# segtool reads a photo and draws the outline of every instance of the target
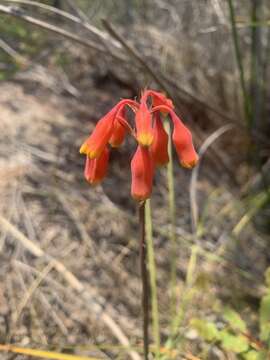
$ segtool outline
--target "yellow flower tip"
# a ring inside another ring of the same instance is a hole
[[[89,148],[87,144],[85,142],[80,148],[79,152],[81,153],[79,154],[83,154],[87,155],[89,150]]]
[[[100,154],[101,153],[95,150],[92,150],[91,152],[90,148],[87,153],[87,155],[90,159],[94,159],[99,157]]]
[[[151,145],[153,141],[153,134],[149,133],[142,133],[138,135],[137,138],[138,143],[142,146],[146,146],[147,147]]]
[[[84,143],[81,147],[79,151],[81,153],[79,154],[84,154],[88,156],[90,159],[94,159],[98,157],[99,157],[100,153],[100,151],[95,150],[91,150],[88,144],[86,143]]]
[[[181,162],[181,166],[188,169],[193,169],[191,168],[195,167],[198,162],[198,158],[194,159],[193,161],[186,163],[188,162],[183,162],[183,161]]]

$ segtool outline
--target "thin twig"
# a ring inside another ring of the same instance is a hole
[[[103,19],[103,24],[104,26],[111,35],[117,40],[118,40],[125,50],[134,58],[135,58],[140,65],[147,70],[147,71],[161,88],[166,92],[168,96],[172,98],[171,90],[168,86],[158,75],[152,68],[142,57],[136,49],[135,49],[129,44],[127,42],[124,38],[113,26],[110,22],[105,19]]]
[[[15,62],[24,65],[28,65],[29,63],[29,62],[25,57],[21,55],[8,44],[2,39],[0,39],[0,48],[12,58],[13,58]]]
[[[91,33],[97,36],[101,39],[108,41],[112,41],[107,34],[93,26],[88,22],[87,17],[83,17],[82,12],[78,13],[78,11],[76,12],[78,16],[78,17],[71,14],[70,13],[52,6],[42,3],[30,0],[4,0],[4,1],[12,3],[23,4],[21,5],[26,5],[42,9],[57,15],[61,16],[61,17],[71,21],[83,27]]]
[[[197,184],[200,166],[201,161],[203,156],[207,150],[221,135],[230,130],[234,128],[234,125],[230,124],[222,127],[218,129],[209,136],[204,142],[200,148],[198,153],[199,155],[200,160],[197,166],[193,169],[191,177],[190,186],[190,204],[191,216],[191,220],[192,234],[196,234],[197,230],[198,216],[197,193]]]
[[[66,38],[77,42],[82,45],[100,52],[106,52],[104,48],[89,40],[87,40],[61,28],[55,25],[50,24],[46,22],[35,18],[24,13],[22,9],[18,9],[11,6],[8,6],[0,5],[0,12],[4,13],[6,14],[23,20],[34,25],[50,31],[58,34]]]
[[[35,292],[42,283],[49,273],[53,268],[53,263],[49,262],[42,271],[39,276],[35,279],[31,285],[27,290],[25,294],[22,298],[20,302],[17,307],[16,313],[14,315],[14,325],[15,327],[19,319],[23,311],[23,310],[29,302],[30,300],[33,296]]]

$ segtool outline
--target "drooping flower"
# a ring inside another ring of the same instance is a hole
[[[169,159],[168,150],[168,135],[163,126],[160,114],[158,113],[154,113],[153,116],[153,122],[154,120],[153,129],[154,137],[153,142],[150,148],[152,155],[154,163],[157,166],[162,166],[168,163]]]
[[[193,145],[191,133],[174,111],[174,106],[172,101],[163,94],[153,90],[145,90],[141,96],[140,102],[124,99],[120,101],[102,118],[98,122],[92,133],[81,147],[80,152],[86,155],[85,177],[91,184],[95,184],[101,181],[106,175],[108,166],[109,154],[108,144],[112,147],[117,147],[121,145],[128,133],[133,135],[138,145],[135,153],[131,162],[132,181],[131,188],[131,193],[134,198],[139,201],[143,201],[151,196],[152,186],[155,166],[161,166],[169,162],[168,147],[168,135],[164,129],[161,114],[171,119],[173,124],[172,140],[176,150],[181,165],[187,168],[191,168],[197,164],[198,156]],[[126,116],[126,104],[135,112],[135,127],[130,125]]]
[[[105,148],[98,158],[92,159],[90,159],[87,155],[86,157],[86,161],[85,166],[84,175],[87,181],[92,185],[97,184],[103,180],[107,173],[108,167],[109,155],[109,151],[107,147],[105,147]]]
[[[136,137],[139,144],[147,147],[151,145],[153,141],[152,117],[151,113],[148,108],[146,103],[142,98],[139,109],[137,110],[135,118],[136,128]]]
[[[123,99],[108,112],[104,117],[99,120],[94,129],[92,133],[89,137],[83,144],[80,149],[80,154],[85,154],[91,159],[98,158],[105,148],[109,141],[113,133],[115,121],[117,115],[125,105],[129,105],[135,107],[139,106],[135,101],[128,99]]]
[[[95,128],[92,133],[89,137],[83,144],[80,149],[80,154],[86,154],[90,159],[94,159],[100,156],[104,150],[111,136],[113,131],[114,119],[117,112],[117,107],[115,107],[102,118],[98,122]]]
[[[127,132],[127,129],[125,125],[126,119],[125,120],[126,113],[126,109],[123,107],[118,113],[116,116],[112,134],[109,140],[109,144],[113,147],[117,148],[118,147],[123,143],[125,136]]]
[[[148,148],[138,145],[137,149],[132,159],[131,164],[132,183],[131,186],[131,194],[133,198],[139,201],[143,201],[150,197],[152,191],[152,187],[154,171],[153,160],[150,152]]]
[[[174,125],[172,137],[173,142],[180,162],[183,167],[188,168],[193,168],[197,164],[198,160],[198,156],[194,148],[192,140],[192,136],[190,130],[186,127],[178,116],[173,112],[170,113]]]

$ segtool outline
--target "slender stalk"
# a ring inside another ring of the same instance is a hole
[[[145,230],[145,202],[142,202],[139,206],[139,214],[140,236],[140,264],[141,268],[142,288],[142,298],[143,320],[143,332],[144,354],[144,360],[148,360],[149,346],[148,328],[149,320],[149,288],[148,283],[147,264],[146,253]]]
[[[146,235],[147,250],[148,258],[149,273],[150,277],[151,300],[152,314],[153,330],[153,334],[155,345],[156,360],[160,355],[160,341],[159,318],[158,304],[157,287],[157,275],[155,262],[154,251],[153,239],[152,232],[152,226],[151,205],[150,200],[147,200],[145,208]]]
[[[242,60],[238,37],[236,25],[235,12],[234,14],[233,0],[227,0],[229,7],[230,19],[232,31],[232,35],[234,44],[234,48],[235,52],[236,60],[239,72],[240,81],[242,92],[244,104],[244,108],[247,124],[249,127],[251,126],[250,101],[247,91],[245,82],[243,65]]]
[[[171,315],[173,320],[176,312],[176,285],[177,253],[176,230],[176,220],[175,197],[174,180],[173,165],[171,135],[171,130],[170,125],[167,120],[165,123],[165,128],[169,136],[168,153],[169,151],[169,162],[167,168],[168,193],[169,210],[170,224],[170,233],[171,251],[170,258],[171,262],[170,279],[171,301]]]
[[[194,281],[194,277],[196,269],[197,259],[198,255],[199,247],[198,245],[193,245],[191,248],[191,253],[188,266],[186,277],[186,285],[189,289],[191,287]]]
[[[259,130],[261,124],[262,90],[262,76],[261,78],[262,70],[262,54],[261,31],[261,26],[251,26],[251,59],[250,82],[250,88],[251,110],[251,124],[252,128]],[[257,23],[259,20],[259,15],[261,10],[262,4],[262,0],[252,0],[251,17],[251,23]]]

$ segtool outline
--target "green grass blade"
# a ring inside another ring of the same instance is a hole
[[[177,268],[176,270],[177,256],[177,252],[176,229],[176,218],[175,195],[174,179],[173,162],[172,144],[171,137],[171,130],[169,122],[166,119],[165,124],[165,128],[169,136],[168,150],[169,154],[169,162],[167,166],[167,171],[168,193],[169,214],[170,220],[170,236],[171,248],[170,261],[171,267],[170,274],[171,272],[170,278],[171,308],[171,315],[173,319],[176,313],[176,276]]]
[[[155,345],[156,359],[158,359],[160,354],[160,341],[159,318],[158,300],[157,289],[157,274],[155,262],[154,248],[152,232],[152,226],[151,205],[150,200],[146,200],[145,211],[146,235],[147,250],[149,271],[150,277],[151,296],[152,316],[153,330],[153,334]]]

